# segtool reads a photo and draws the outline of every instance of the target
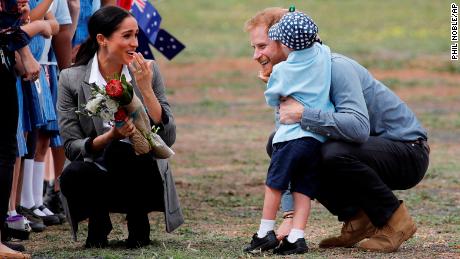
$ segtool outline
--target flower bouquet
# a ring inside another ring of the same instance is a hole
[[[152,151],[155,157],[162,159],[168,158],[174,154],[174,151],[168,147],[157,133],[159,127],[150,127],[150,120],[142,103],[133,90],[133,86],[125,80],[126,78],[123,74],[121,77],[110,80],[104,89],[92,83],[91,99],[83,106],[83,111],[75,111],[79,114],[83,114],[89,116],[95,116],[100,117],[105,121],[118,126],[122,126],[126,117],[131,117],[136,128],[135,133],[129,138],[137,155],[144,154]]]

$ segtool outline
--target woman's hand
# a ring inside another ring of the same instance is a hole
[[[152,61],[146,61],[140,53],[133,53],[134,57],[133,61],[129,64],[130,69],[133,73],[134,75],[135,81],[141,92],[147,91],[151,91],[152,90],[152,86],[153,74],[151,63]]]
[[[136,129],[135,124],[134,126],[132,118],[126,118],[122,126],[118,127],[116,127],[116,126],[111,129],[113,138],[117,139],[121,139],[132,136],[135,133]]]

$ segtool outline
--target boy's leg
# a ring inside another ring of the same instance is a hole
[[[280,203],[281,195],[281,191],[270,187],[266,185],[265,190],[264,201],[262,217],[260,224],[259,229],[256,234],[254,234],[252,238],[251,243],[244,248],[244,251],[247,252],[264,251],[272,249],[278,246],[279,242],[276,238],[276,236],[274,231],[276,214]]]
[[[265,186],[265,192],[263,209],[262,218],[264,219],[271,220],[275,220],[276,218],[277,211],[278,211],[281,198],[281,191],[270,187],[269,186]]]
[[[303,231],[306,227],[310,212],[311,206],[311,198],[301,193],[295,192],[293,192],[294,202],[295,210],[294,208],[293,225],[293,229],[298,229]]]
[[[263,210],[261,222],[259,228],[257,232],[257,237],[262,238],[266,236],[269,232],[274,230],[276,217],[277,212],[279,207],[281,196],[281,191],[275,189],[265,185],[265,190]]]
[[[287,255],[292,254],[301,254],[307,252],[308,248],[304,236],[304,231],[309,217],[311,205],[311,201],[310,197],[304,194],[297,192],[292,193],[294,200],[294,214],[292,228],[290,231],[288,236],[284,238],[282,244],[277,248],[274,251],[275,254]]]

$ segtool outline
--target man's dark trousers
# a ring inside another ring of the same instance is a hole
[[[328,141],[322,147],[322,153],[321,184],[318,199],[331,213],[337,216],[340,221],[347,221],[355,215],[361,209],[365,212],[376,227],[383,227],[401,203],[391,190],[405,190],[413,187],[423,179],[429,163],[429,148],[424,140],[409,142],[400,142],[372,136],[363,144],[350,143],[339,141]]]

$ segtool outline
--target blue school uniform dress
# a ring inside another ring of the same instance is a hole
[[[20,77],[17,77],[16,84],[17,95],[19,112],[18,115],[18,123],[16,136],[17,140],[18,151],[17,152],[17,157],[21,157],[27,154],[27,148],[26,141],[24,136],[23,117],[23,99],[22,86]]]
[[[99,9],[101,4],[100,0],[80,0],[80,13],[76,30],[72,42],[72,47],[74,47],[83,43],[87,39],[89,34],[88,29],[88,22],[90,17],[95,11]]]
[[[35,128],[39,128],[44,126],[51,121],[56,121],[56,113],[54,109],[51,94],[48,78],[45,70],[41,66],[39,77],[35,82],[23,82],[24,102],[28,104],[24,106],[24,120],[30,121],[30,128],[26,129],[29,131]],[[32,54],[36,60],[40,60],[42,54],[44,49],[45,43],[44,37],[40,35],[36,35],[31,40],[29,47],[31,50]],[[40,1],[34,0],[30,0],[29,3],[31,9],[35,8]]]
[[[325,111],[333,111],[334,107],[329,98],[329,94],[331,78],[331,53],[329,47],[315,42],[311,47],[305,49],[293,51],[289,54],[287,60],[274,66],[265,91],[265,96],[267,104],[278,109],[281,97],[290,96],[302,104],[307,109],[319,109]],[[302,193],[314,199],[318,184],[318,167],[320,156],[320,146],[327,138],[320,135],[301,128],[300,123],[286,125],[279,123],[279,116],[275,116],[277,130],[273,139],[273,151],[270,166],[268,171],[266,183],[269,187],[280,190],[287,190],[291,181],[291,191]]]
[[[55,54],[51,46],[51,39],[45,39],[44,49],[41,56],[39,62],[45,71],[46,76],[50,90],[51,97],[53,109],[57,117],[56,103],[57,101],[58,83],[58,69]],[[66,0],[54,0],[54,1],[50,8],[50,12],[54,15],[56,20],[60,26],[63,25],[71,24],[71,18]],[[40,130],[47,133],[48,136],[50,136],[50,146],[55,147],[62,146],[62,141],[59,133],[59,129],[57,120],[51,120],[46,123],[46,125],[42,126]]]

